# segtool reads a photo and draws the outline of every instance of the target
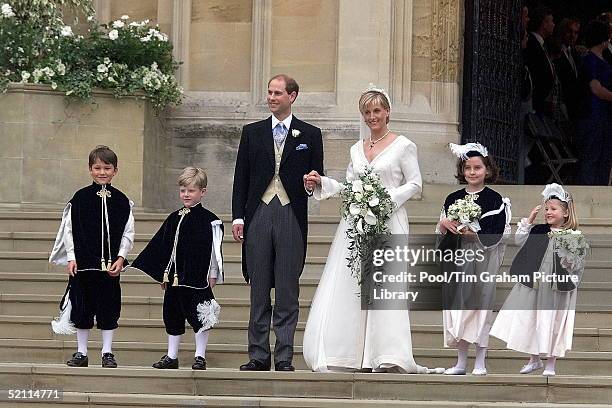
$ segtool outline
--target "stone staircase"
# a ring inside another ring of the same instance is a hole
[[[307,264],[301,279],[300,317],[296,337],[295,373],[243,373],[236,368],[247,359],[248,288],[241,278],[239,247],[228,234],[224,244],[226,283],[215,288],[215,294],[222,306],[221,322],[211,333],[207,356],[209,371],[195,372],[189,369],[195,348],[188,328],[179,356],[184,368],[179,370],[159,371],[148,367],[166,352],[166,337],[161,318],[162,294],[158,284],[130,269],[122,275],[122,316],[113,347],[120,366],[114,370],[99,368],[100,335],[93,329],[90,344],[90,367],[74,369],[63,365],[77,347],[74,336],[57,336],[50,331],[50,319],[58,313],[57,306],[68,280],[64,269],[48,264],[47,260],[60,220],[61,208],[0,208],[0,389],[63,389],[62,401],[8,400],[0,390],[0,406],[14,407],[62,405],[68,407],[114,406],[119,407],[181,406],[342,407],[372,407],[386,405],[393,407],[604,407],[612,402],[612,240],[605,235],[612,231],[612,190],[579,187],[571,189],[578,203],[581,227],[592,238],[593,248],[579,293],[573,351],[559,361],[556,378],[516,374],[525,361],[525,356],[505,349],[499,340],[492,338],[487,362],[490,373],[487,377],[348,373],[321,374],[308,372],[301,351],[304,328],[311,302],[338,220],[338,201],[321,202],[317,215],[311,216]],[[455,361],[455,350],[442,348],[441,312],[413,311],[411,316],[414,353],[417,363],[431,367],[447,367]],[[408,203],[412,233],[432,233],[442,199],[457,186],[427,185],[421,199]],[[500,186],[500,190],[513,198],[514,222],[537,203],[519,197],[537,198],[541,188],[522,186]],[[164,218],[164,214],[136,212],[136,244],[130,259],[139,252]],[[498,285],[498,302],[503,301],[511,285]],[[516,247],[509,246],[503,268],[508,268]],[[226,215],[223,219],[229,234],[231,220]],[[437,290],[424,284],[422,290]]]

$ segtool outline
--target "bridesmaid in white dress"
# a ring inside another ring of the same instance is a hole
[[[342,219],[336,232],[320,282],[314,297],[304,335],[303,352],[306,363],[314,371],[320,372],[371,369],[376,372],[427,373],[427,368],[416,364],[413,357],[409,314],[408,310],[361,310],[360,286],[347,266],[348,244],[346,235],[347,223]],[[421,174],[418,166],[416,145],[406,137],[393,134],[388,127],[390,108],[389,100],[383,90],[374,88],[363,93],[358,103],[363,119],[369,130],[369,135],[350,147],[350,163],[345,177],[352,181],[367,164],[375,169],[397,207],[389,221],[390,229],[393,234],[408,234],[409,230],[406,211],[403,205],[407,200],[421,191]],[[340,191],[340,183],[334,179],[319,176],[315,171],[305,176],[305,187],[314,191],[315,199],[322,200],[334,196]]]

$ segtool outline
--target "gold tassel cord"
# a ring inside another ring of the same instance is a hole
[[[163,283],[169,283],[169,271],[166,269],[163,275]]]
[[[175,272],[173,280],[173,282],[172,286],[178,286],[178,277],[176,273],[177,272]]]

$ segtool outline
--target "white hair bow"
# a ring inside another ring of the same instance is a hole
[[[541,194],[544,198],[544,201],[546,201],[552,197],[558,198],[558,199],[567,203],[569,200],[569,194],[564,190],[562,186],[556,183],[552,183],[545,186],[545,187]]]
[[[488,149],[479,143],[468,143],[464,145],[460,145],[452,143],[449,143],[449,147],[452,153],[463,160],[467,160],[468,158],[467,153],[472,152],[470,151],[478,152],[481,156],[486,157],[488,156]]]

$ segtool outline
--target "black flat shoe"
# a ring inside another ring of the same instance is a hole
[[[240,371],[270,371],[270,365],[262,362],[258,360],[252,359],[247,363],[240,366]]]
[[[281,361],[275,364],[275,371],[295,371],[295,367],[288,361]]]
[[[197,370],[206,370],[206,361],[203,357],[199,356],[196,356],[194,360],[194,362],[192,366],[192,369]]]
[[[179,367],[179,360],[170,358],[168,355],[164,355],[160,360],[152,365],[154,368],[159,369],[178,369]]]
[[[117,367],[117,363],[114,357],[114,354],[110,353],[104,353],[102,356],[102,367],[105,368],[115,368]]]
[[[71,367],[88,367],[88,357],[80,352],[77,352],[73,354],[71,359],[66,362],[67,365]]]

